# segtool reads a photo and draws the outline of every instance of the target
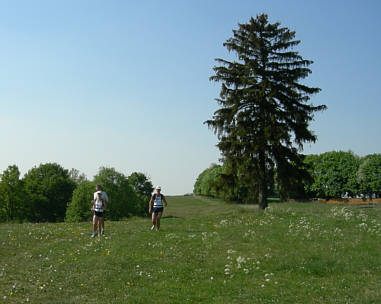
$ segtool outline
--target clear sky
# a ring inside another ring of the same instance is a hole
[[[232,35],[232,29],[261,13],[267,13],[271,23],[278,21],[284,26],[296,31],[296,38],[302,40],[297,49],[304,58],[314,61],[308,83],[323,90],[311,100],[315,104],[326,104],[329,110],[317,114],[311,128],[318,136],[318,143],[305,145],[304,153],[321,153],[334,150],[350,150],[359,155],[381,153],[381,100],[379,92],[381,76],[381,0],[354,1],[350,0],[310,1],[177,0],[125,1],[107,0],[33,0],[0,0],[0,127],[1,137],[0,172],[15,163],[23,174],[42,163],[55,162],[68,169],[75,168],[86,174],[91,180],[101,166],[112,167],[128,176],[134,171],[146,173],[154,183],[162,186],[164,194],[182,194],[192,192],[194,183],[199,173],[220,157],[215,136],[203,123],[218,108],[214,98],[218,97],[220,86],[207,80],[213,73],[214,58],[230,56],[221,44]]]

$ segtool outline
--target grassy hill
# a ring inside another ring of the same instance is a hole
[[[254,206],[231,205],[215,200],[187,196],[183,197],[169,197],[160,232],[150,232],[150,219],[135,218],[114,222],[106,221],[106,233],[104,237],[91,239],[91,223],[0,224],[0,303],[339,303],[381,303],[381,207],[363,208],[356,206],[335,206],[317,203],[273,204],[263,213]]]

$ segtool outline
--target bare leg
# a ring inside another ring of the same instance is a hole
[[[92,237],[95,237],[97,233],[98,225],[98,218],[95,214],[93,217],[93,233]]]
[[[103,227],[102,227],[104,222],[104,218],[102,217],[98,217],[98,235],[101,236],[101,234]]]
[[[97,229],[97,217],[95,214],[93,217],[93,232],[96,233]]]
[[[104,217],[102,217],[101,220],[101,229],[103,232],[104,228]]]
[[[160,219],[162,215],[162,212],[158,212],[156,218],[156,230],[159,231],[160,227]]]

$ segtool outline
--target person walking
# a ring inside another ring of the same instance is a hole
[[[155,188],[155,192],[151,197],[151,198],[149,202],[149,213],[153,212],[152,213],[152,224],[151,231],[153,231],[156,227],[156,231],[159,231],[160,227],[160,220],[163,213],[164,207],[165,206],[167,206],[167,202],[165,197],[161,192],[161,188],[162,187],[158,186]],[[152,202],[153,204],[153,209],[152,206]]]
[[[104,205],[103,212],[106,208],[107,204],[109,201],[107,194],[105,191],[102,191],[102,187],[100,184],[96,184],[95,189],[96,187],[96,191],[95,191],[93,196],[94,198],[94,202],[96,199],[99,191],[100,195],[101,193],[101,198],[103,202],[103,207]],[[101,235],[105,234],[104,233],[104,217],[102,218],[101,227]],[[104,216],[104,213],[103,214]]]
[[[93,232],[92,237],[94,237],[98,235],[101,236],[101,230],[102,224],[104,221],[104,211],[105,205],[103,200],[102,197],[101,191],[98,191],[96,195],[96,199],[92,201],[93,206],[92,207],[93,212],[94,210],[93,221]]]

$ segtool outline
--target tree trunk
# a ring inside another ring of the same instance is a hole
[[[268,206],[267,199],[267,195],[266,190],[267,186],[265,181],[262,181],[260,186],[259,193],[259,208],[263,210],[267,208]]]
[[[267,179],[266,172],[265,155],[262,151],[259,154],[260,169],[261,173],[259,184],[259,192],[258,196],[259,200],[259,208],[263,210],[267,208],[268,207],[267,200]]]

